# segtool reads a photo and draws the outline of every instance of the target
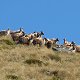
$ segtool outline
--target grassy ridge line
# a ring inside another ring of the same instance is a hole
[[[5,37],[1,37],[0,40],[1,41],[3,42],[0,42],[0,45],[5,46],[5,48],[1,47],[0,48],[0,80],[80,80],[80,54],[78,53],[72,54],[72,53],[56,52],[51,50],[53,49],[47,49],[44,45],[43,47],[33,46],[18,45],[17,45],[12,41],[11,37],[7,36],[3,36]],[[6,42],[7,41],[9,42]]]

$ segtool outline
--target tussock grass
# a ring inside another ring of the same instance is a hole
[[[48,56],[51,60],[60,61],[61,61],[61,57],[58,56],[60,55],[54,54],[56,55],[50,54]]]
[[[39,64],[37,65],[41,66],[43,62],[39,60],[35,59],[29,59],[24,62],[25,63],[26,63],[30,65],[31,64]]]
[[[3,42],[8,45],[13,45],[15,44],[11,41],[6,39],[2,39],[1,41],[0,39],[0,42]]]
[[[15,43],[12,39],[11,36],[1,36],[0,39],[0,50],[5,49],[10,49],[15,48]]]
[[[7,77],[6,75],[7,79],[18,80],[18,76],[14,75],[7,75]]]
[[[48,49],[44,46],[41,47],[37,46],[30,45],[30,46],[25,45],[21,44],[15,44],[12,40],[10,36],[2,36],[4,37],[0,37],[0,80],[80,80],[80,53],[75,53],[75,54],[63,52],[58,52],[51,50],[53,49]]]

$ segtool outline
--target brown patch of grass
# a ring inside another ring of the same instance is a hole
[[[43,69],[41,72],[48,76],[49,76],[53,77],[49,80],[66,80],[64,79],[70,80],[72,76],[71,75],[71,74],[66,71],[55,70],[53,71]],[[72,79],[73,79],[73,78],[72,77]]]
[[[50,54],[48,56],[51,60],[60,61],[61,61],[61,57],[58,56],[60,55],[54,54],[56,55]]]
[[[5,49],[10,49],[15,47],[15,43],[14,42],[10,36],[3,36],[1,37],[0,38],[0,50]]]
[[[39,64],[37,65],[41,66],[43,62],[39,60],[35,59],[28,59],[23,63],[26,63],[30,65],[31,64]]]
[[[18,80],[18,76],[14,75],[7,75],[7,77],[6,75],[7,79],[16,80]]]
[[[0,41],[1,42],[3,42],[7,44],[8,45],[14,45],[14,42],[7,39],[3,39],[1,40]]]

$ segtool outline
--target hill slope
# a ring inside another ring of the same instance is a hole
[[[0,80],[80,80],[80,54],[78,53],[74,53],[58,52],[54,51],[51,49],[47,49],[45,46],[41,47],[31,45],[29,46],[24,45],[20,44],[16,45],[9,36],[7,37],[1,37],[0,40]]]

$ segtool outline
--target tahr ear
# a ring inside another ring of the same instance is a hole
[[[23,31],[23,29],[24,28],[20,27],[20,31]]]
[[[58,40],[60,39],[56,38],[57,41],[60,41]]]
[[[44,33],[45,32],[41,31],[41,34],[44,35]]]
[[[72,40],[71,44],[75,44],[74,40],[73,42]]]
[[[35,33],[36,33],[36,31],[32,32]]]

